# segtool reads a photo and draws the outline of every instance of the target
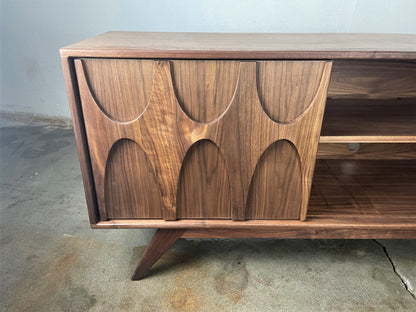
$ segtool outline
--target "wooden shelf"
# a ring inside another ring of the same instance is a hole
[[[336,218],[340,220],[352,219],[381,218],[385,220],[397,219],[414,220],[416,227],[416,159],[414,160],[317,160],[309,204],[308,218]]]
[[[350,146],[346,143],[319,143],[318,150],[317,159],[371,159],[375,160],[390,159],[400,160],[398,159],[416,160],[416,143],[361,143],[357,146]]]
[[[320,143],[337,143],[360,142],[373,143],[377,142],[382,143],[416,143],[416,99],[412,98],[410,99],[378,100],[366,99],[328,99],[324,116],[320,140]]]

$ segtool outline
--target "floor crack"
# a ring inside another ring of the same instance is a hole
[[[387,248],[378,241],[375,239],[373,239],[374,242],[381,247],[386,257],[390,263],[393,269],[394,273],[398,276],[407,292],[416,300],[416,294],[412,292],[409,288],[407,283],[406,283],[405,279],[396,269],[396,267],[392,259],[388,253]]]

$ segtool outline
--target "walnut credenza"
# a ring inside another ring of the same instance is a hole
[[[224,34],[109,32],[62,49],[61,54],[81,166],[91,226],[95,228],[158,228],[132,278],[139,280],[178,238],[258,238],[416,238],[416,35],[348,34]]]

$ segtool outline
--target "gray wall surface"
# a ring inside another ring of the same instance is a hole
[[[158,0],[152,1],[116,0],[1,0],[1,111],[32,113],[45,116],[70,117],[58,52],[59,48],[76,42],[109,30],[164,31],[212,32],[341,32],[364,33],[416,33],[416,0],[310,0],[278,0],[207,0],[203,1],[183,0]]]

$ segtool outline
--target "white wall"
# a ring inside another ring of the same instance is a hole
[[[200,0],[156,0],[152,1],[122,0],[1,0],[1,107],[3,111],[25,112],[50,116],[69,117],[69,112],[58,52],[59,48],[109,30],[168,31],[221,32],[363,32],[386,33],[416,33],[416,0],[410,0],[291,0]]]

